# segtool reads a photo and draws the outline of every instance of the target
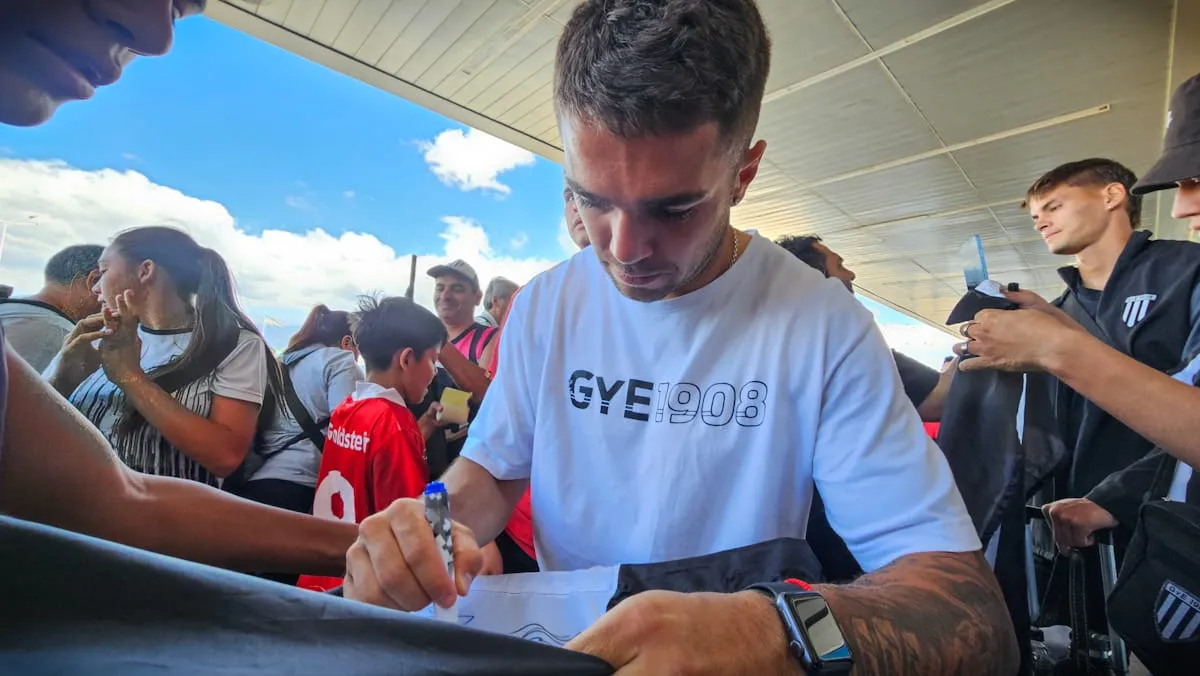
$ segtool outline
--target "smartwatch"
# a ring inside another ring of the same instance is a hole
[[[791,650],[809,676],[828,674],[849,674],[853,663],[851,652],[843,634],[823,597],[800,580],[788,580],[784,582],[760,583],[748,588],[763,594],[772,599],[783,623]]]

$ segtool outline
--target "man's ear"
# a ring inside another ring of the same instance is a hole
[[[94,289],[100,276],[99,268],[91,270],[83,281],[86,285],[86,290],[90,293],[92,289]]]
[[[765,154],[767,145],[765,140],[760,140],[744,152],[737,175],[737,183],[734,190],[733,199],[733,204],[737,205],[742,201],[750,185],[756,176],[760,166],[761,161]]]
[[[1122,203],[1129,198],[1128,191],[1122,184],[1116,183],[1111,183],[1106,186],[1104,191],[1105,207],[1109,210],[1113,210],[1121,206]]]
[[[340,342],[339,347],[344,350],[353,350],[356,346],[355,342],[352,336],[348,335],[345,335]]]

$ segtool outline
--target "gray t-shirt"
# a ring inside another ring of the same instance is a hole
[[[356,383],[366,378],[349,350],[317,345],[284,355],[281,361],[289,373],[298,398],[314,422],[327,420],[333,410],[354,392]],[[315,488],[323,448],[319,449],[306,437],[295,440],[302,431],[298,421],[281,412],[276,415],[274,426],[263,433],[261,451],[269,456],[261,468],[252,476],[250,480],[277,479]]]
[[[37,301],[18,299],[7,299],[0,302],[0,322],[3,326],[10,346],[40,374],[63,347],[65,339],[75,327],[75,323],[59,310],[50,305]]]
[[[99,369],[84,380],[69,398],[70,402],[106,436],[122,461],[132,469],[149,474],[189,479],[216,486],[218,481],[208,470],[170,444],[157,429],[146,423],[128,435],[117,435],[114,428],[125,407],[124,392],[108,379],[103,369]],[[173,393],[174,398],[189,411],[206,418],[211,415],[213,395],[256,404],[262,404],[267,384],[267,360],[264,341],[253,332],[242,330],[236,346],[211,374],[185,386]],[[141,351],[141,366],[147,372],[176,358],[184,351],[193,336],[190,329],[178,331],[157,331],[140,327]],[[51,374],[56,367],[53,363],[45,372]]]

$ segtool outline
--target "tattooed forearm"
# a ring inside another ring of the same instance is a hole
[[[975,676],[1011,676],[1018,671],[1019,656],[1013,629],[997,583],[981,553],[930,553],[907,556],[848,585],[820,587],[853,650],[855,676],[882,676],[964,674]]]

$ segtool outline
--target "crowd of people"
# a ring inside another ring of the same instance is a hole
[[[6,355],[1,373],[0,514],[159,553],[255,574],[252,584],[296,586],[402,611],[453,604],[482,575],[684,560],[805,535],[826,572],[821,580],[763,579],[751,589],[652,590],[623,600],[567,647],[601,658],[621,673],[768,673],[1015,674],[1033,668],[947,460],[921,423],[936,424],[961,391],[958,380],[985,371],[1043,372],[1052,377],[1055,430],[1069,452],[1043,493],[1054,541],[1065,554],[1090,547],[1099,531],[1116,529],[1133,552],[1148,537],[1145,505],[1165,497],[1194,527],[1200,495],[1200,245],[1155,239],[1140,227],[1142,194],[1176,189],[1174,214],[1200,229],[1200,76],[1175,94],[1162,160],[1141,178],[1113,159],[1086,159],[1055,167],[1031,185],[1024,203],[1051,253],[1075,258],[1061,270],[1067,290],[1053,302],[1021,289],[1004,292],[1014,309],[983,311],[961,326],[963,340],[940,373],[886,347],[870,313],[855,300],[849,264],[814,234],[771,241],[732,227],[730,210],[745,197],[767,148],[754,137],[770,64],[770,40],[754,0],[586,0],[565,25],[556,60],[555,101],[564,152],[564,216],[580,253],[522,286],[500,277],[483,286],[469,261],[431,267],[434,312],[403,296],[364,297],[356,309],[316,306],[279,356],[242,310],[226,259],[173,227],[132,227],[103,245],[72,245],[51,258],[37,294],[0,299]],[[45,122],[61,104],[115,81],[131,58],[168,52],[176,20],[203,10],[201,0],[0,2],[0,121],[20,126]],[[1184,621],[1153,642],[1155,620],[1110,603],[1109,622],[1126,628],[1132,649],[1156,674],[1178,673],[1200,620],[1195,558],[1172,573],[1173,597],[1145,602]],[[433,479],[445,483],[454,509],[452,572],[438,551],[419,495]],[[80,76],[65,80],[33,65],[64,57]],[[831,616],[818,637],[804,628]]]

